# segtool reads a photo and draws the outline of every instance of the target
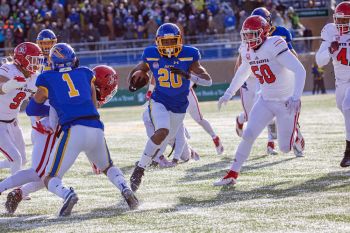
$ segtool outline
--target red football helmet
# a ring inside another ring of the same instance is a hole
[[[117,74],[113,68],[105,65],[100,65],[93,68],[94,73],[96,78],[95,83],[96,89],[97,99],[99,102],[99,104],[104,104],[108,102],[115,94],[117,92],[118,86],[118,79],[119,79]]]
[[[37,44],[29,42],[23,42],[15,47],[14,52],[14,63],[20,66],[25,70],[32,74],[33,74],[40,69],[44,62],[44,57],[42,52],[40,48]]]
[[[342,2],[336,6],[335,11],[333,15],[334,22],[338,30],[341,35],[350,31],[350,2],[345,1],[347,2]]]
[[[249,16],[244,22],[240,33],[243,42],[247,43],[248,47],[252,49],[255,49],[261,45],[266,39],[270,30],[270,25],[263,17],[255,15],[253,16]]]

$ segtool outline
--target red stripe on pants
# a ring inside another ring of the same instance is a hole
[[[42,166],[45,160],[46,156],[46,154],[48,147],[52,134],[49,134],[47,137],[44,150],[39,164],[36,170],[37,174],[38,173]]]
[[[10,162],[13,162],[13,160],[7,152],[1,148],[0,149],[0,150],[7,158]]]

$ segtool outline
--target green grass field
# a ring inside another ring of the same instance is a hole
[[[32,200],[22,202],[14,216],[7,216],[3,207],[7,193],[0,196],[1,211],[0,220],[0,232],[13,232],[17,231],[32,232],[344,232],[350,232],[350,205],[349,201],[350,185],[350,169],[341,169],[339,165],[344,148],[344,125],[341,113],[335,108],[335,95],[304,96],[302,112],[300,119],[303,134],[306,141],[305,158],[295,158],[293,153],[265,156],[266,138],[266,131],[259,137],[235,187],[222,188],[212,186],[213,181],[221,177],[229,167],[235,150],[240,140],[234,130],[234,117],[241,109],[239,100],[233,101],[220,112],[217,111],[216,102],[199,103],[204,115],[211,123],[223,141],[226,150],[222,156],[217,156],[212,141],[202,128],[187,116],[185,123],[192,137],[189,142],[201,154],[201,160],[197,162],[193,161],[170,169],[155,169],[147,171],[137,195],[141,203],[139,210],[130,212],[118,192],[103,175],[93,175],[89,163],[84,155],[80,155],[73,167],[64,178],[65,184],[74,187],[80,199],[71,216],[66,218],[58,218],[57,213],[62,201],[44,189],[31,195]],[[136,161],[139,159],[146,141],[146,135],[141,119],[142,107],[129,107],[100,110],[105,124],[107,141],[114,161],[124,172],[128,181]],[[28,157],[31,152],[30,132],[29,121],[21,114],[21,124],[26,138]],[[1,170],[0,178],[4,178],[10,173],[6,170]]]

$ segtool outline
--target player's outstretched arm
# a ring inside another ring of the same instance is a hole
[[[19,88],[23,87],[26,83],[26,79],[25,77],[17,76],[10,80],[4,76],[1,76],[0,74],[0,95],[6,94],[7,93],[18,88]]]
[[[251,70],[250,66],[248,62],[243,61],[239,67],[238,68],[231,82],[229,87],[225,92],[225,94],[221,97],[220,98],[218,102],[218,106],[219,110],[221,109],[221,105],[224,104],[226,104],[239,89],[249,77],[250,73],[251,75]]]
[[[49,110],[50,109],[49,106],[44,105],[44,102],[47,100],[48,96],[47,90],[43,87],[38,87],[38,89],[33,98],[30,100],[28,105],[26,109],[26,112],[28,116],[48,116]]]
[[[98,106],[98,104],[96,92],[96,88],[94,83],[92,81],[91,86],[92,99],[94,106],[97,108],[102,106]]]

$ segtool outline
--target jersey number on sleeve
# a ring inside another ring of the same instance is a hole
[[[68,73],[64,73],[62,76],[62,79],[67,83],[69,90],[68,95],[69,93],[69,97],[75,97],[80,95],[78,90],[75,87],[73,82],[70,77]]]
[[[159,79],[158,77],[159,84],[161,87],[165,87],[170,88],[170,86],[173,88],[178,88],[182,86],[182,79],[180,75],[176,75],[173,73],[164,68],[160,68],[158,71]]]
[[[347,49],[345,48],[341,48],[341,49],[338,54],[337,57],[337,61],[340,61],[342,65],[349,65],[349,62],[347,58]]]
[[[26,97],[26,93],[24,92],[19,92],[13,99],[13,103],[11,103],[9,107],[11,108],[9,109],[16,109],[20,106],[22,102]]]
[[[251,66],[251,69],[254,74],[259,81],[261,85],[262,84],[265,82],[269,84],[275,82],[276,78],[276,77],[273,73],[270,68],[267,64],[263,64],[259,67],[260,66]]]

